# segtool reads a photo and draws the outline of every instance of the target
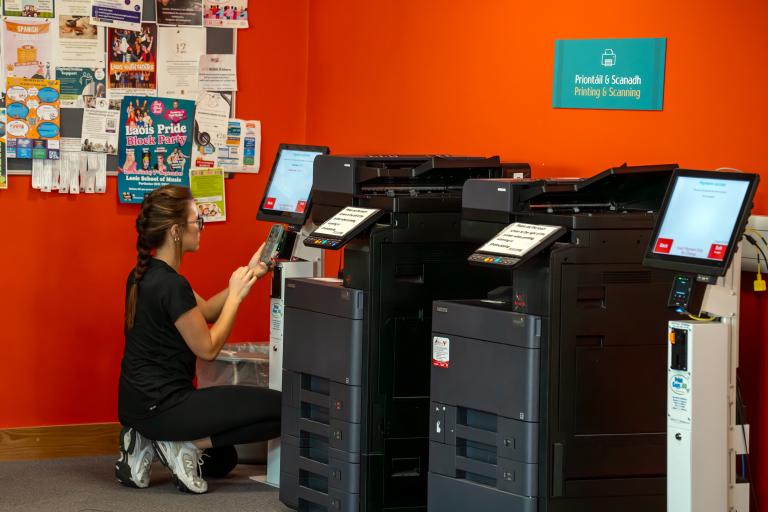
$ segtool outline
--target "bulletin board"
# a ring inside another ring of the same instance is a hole
[[[206,45],[208,54],[236,54],[237,29],[229,28],[206,27]],[[82,132],[83,108],[61,108],[61,136],[79,138]],[[32,167],[32,159],[26,159],[8,158],[8,175],[30,174]],[[156,21],[156,0],[143,0],[143,20],[151,22]],[[108,175],[115,176],[118,163],[118,156],[107,155],[107,163]],[[232,96],[231,117],[234,117],[235,109],[235,92]]]

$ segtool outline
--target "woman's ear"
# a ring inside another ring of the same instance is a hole
[[[179,238],[180,238],[180,229],[178,224],[174,224],[170,229],[170,233],[171,239],[175,241]]]

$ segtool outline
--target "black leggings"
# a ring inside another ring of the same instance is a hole
[[[191,441],[210,437],[214,447],[234,445],[262,441],[278,437],[280,432],[281,392],[262,388],[246,386],[216,386],[193,391],[180,403],[150,418],[135,422],[132,426],[148,439],[159,441]]]

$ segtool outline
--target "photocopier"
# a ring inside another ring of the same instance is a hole
[[[373,512],[378,511],[426,511],[427,502],[430,355],[433,300],[483,296],[496,279],[482,268],[470,268],[466,262],[476,245],[461,239],[461,202],[464,183],[471,178],[489,179],[515,175],[530,176],[528,164],[502,164],[498,158],[378,155],[370,156],[320,156],[315,159],[312,195],[312,221],[320,226],[304,243],[331,250],[344,246],[342,279],[302,278],[286,280],[283,372],[280,500],[291,508],[307,511]],[[322,227],[350,208],[375,220],[362,230],[357,223],[350,238],[332,238]]]
[[[665,511],[666,451],[666,342],[662,334],[675,314],[666,307],[671,272],[643,267],[643,257],[675,165],[613,168],[585,179],[471,179],[464,185],[462,227],[465,240],[474,240],[476,250],[468,259],[468,264],[495,276],[495,285],[483,299],[437,300],[432,308],[432,356],[430,396],[429,512],[497,511],[502,512],[660,512]]]

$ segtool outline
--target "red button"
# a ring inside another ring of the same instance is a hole
[[[722,261],[726,255],[727,245],[719,244],[712,244],[708,256],[708,258],[717,260]]]
[[[673,242],[673,239],[658,238],[655,247],[654,252],[658,253],[669,254],[671,250]]]
[[[273,209],[276,201],[276,199],[272,197],[268,197],[265,202],[264,208],[269,209]]]

